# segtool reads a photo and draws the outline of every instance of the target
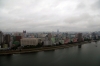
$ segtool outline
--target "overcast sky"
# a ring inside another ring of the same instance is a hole
[[[5,31],[22,31],[24,30],[33,32],[34,31],[56,31],[58,28],[61,31],[99,31],[100,29],[100,0],[0,0],[0,30]]]

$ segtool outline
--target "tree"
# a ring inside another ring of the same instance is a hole
[[[18,41],[14,41],[14,43],[16,47],[20,46],[20,42]]]

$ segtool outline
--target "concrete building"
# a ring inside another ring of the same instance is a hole
[[[51,46],[53,44],[51,39],[52,37],[51,33],[49,33],[49,35],[48,33],[44,39],[44,46]]]
[[[23,38],[27,37],[26,32],[26,30],[23,30]]]
[[[13,41],[13,36],[11,36],[10,41],[10,49],[12,47]]]
[[[10,41],[11,37],[9,34],[6,34],[4,37],[4,44],[5,44],[9,45],[7,46],[10,47],[10,43],[11,39]]]
[[[58,28],[57,30],[57,34],[59,34],[60,33]]]
[[[4,39],[2,31],[0,31],[0,48],[3,48],[3,39]]]
[[[47,40],[44,41],[44,46],[52,46],[53,45],[52,42],[53,41]]]
[[[15,36],[15,41],[19,41],[19,43],[22,38],[21,36],[20,36]]]
[[[50,41],[52,37],[51,33],[50,32],[47,36],[49,41]]]
[[[52,37],[51,40],[53,45],[55,45],[55,37]]]
[[[79,39],[75,38],[73,40],[74,43],[78,42],[78,40]]]
[[[69,37],[68,39],[67,37],[64,41],[64,44],[68,44],[70,41]]]
[[[82,42],[83,41],[82,37],[82,33],[78,33],[77,36],[77,38],[78,42]]]
[[[31,45],[35,46],[38,45],[39,39],[37,38],[22,38],[21,41],[21,46]]]
[[[92,35],[92,39],[95,40],[97,39],[97,36],[95,32],[93,32]]]
[[[60,43],[63,44],[65,43],[63,39],[59,40]]]
[[[55,43],[58,44],[59,44],[59,40],[61,39],[59,35],[56,35],[55,38]]]

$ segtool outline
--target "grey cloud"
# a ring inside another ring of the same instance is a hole
[[[92,6],[92,8],[97,9],[97,10],[100,9],[100,0],[98,0],[95,2],[94,3]]]
[[[100,1],[88,0],[70,0],[18,0],[1,0],[0,5],[0,30],[5,31],[20,31],[24,30],[31,31],[56,31],[58,29],[62,31],[83,31],[81,30],[86,31],[90,30],[92,31],[99,30],[100,20],[100,12],[98,11],[99,9],[99,5],[97,5]],[[97,11],[93,10],[93,8],[96,8]]]

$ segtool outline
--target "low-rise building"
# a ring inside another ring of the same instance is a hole
[[[68,39],[67,37],[64,41],[64,44],[68,44],[70,41],[69,37]]]

